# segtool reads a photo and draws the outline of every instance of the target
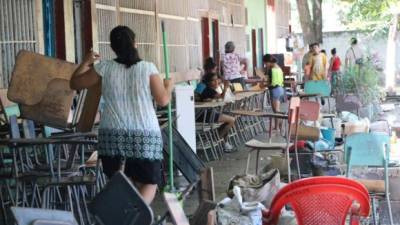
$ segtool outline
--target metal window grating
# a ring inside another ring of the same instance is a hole
[[[10,80],[13,67],[15,63],[15,58],[18,52],[23,49],[38,52],[42,51],[40,44],[40,35],[38,31],[38,19],[36,19],[41,17],[41,10],[37,10],[39,5],[37,0],[0,0],[0,75],[0,88],[7,88]]]
[[[137,43],[140,55],[144,59],[156,63],[162,73],[164,69],[163,62],[162,41],[160,24],[162,19],[164,21],[168,32],[168,44],[171,72],[182,72],[196,68],[201,68],[202,63],[201,34],[201,26],[199,10],[207,10],[209,1],[188,0],[118,0],[112,1],[100,0],[96,0],[96,11],[97,22],[93,23],[97,26],[97,43],[99,47],[99,52],[103,58],[112,58],[114,55],[109,47],[109,33],[112,28],[119,24],[126,25],[133,29],[137,36]]]

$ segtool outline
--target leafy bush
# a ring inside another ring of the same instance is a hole
[[[362,66],[355,65],[348,68],[344,71],[343,79],[343,83],[344,87],[346,93],[350,93],[357,94],[364,105],[365,105],[379,101],[380,97],[382,96],[381,89],[379,82],[381,76],[382,78],[382,71],[376,64],[373,57],[367,57]]]

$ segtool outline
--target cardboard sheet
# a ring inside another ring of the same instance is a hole
[[[21,117],[32,120],[50,126],[64,128],[68,128],[68,119],[74,95],[74,91],[70,89],[69,84],[70,78],[78,65],[61,60],[44,56],[39,54],[22,50],[17,55],[15,64],[7,95],[10,100],[19,104],[21,112]]]

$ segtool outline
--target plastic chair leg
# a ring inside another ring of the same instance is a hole
[[[259,161],[260,150],[257,150],[256,155],[256,169],[255,174],[258,175],[258,171]]]
[[[248,174],[249,166],[250,164],[252,149],[248,154],[246,167],[245,172],[245,174]]]
[[[295,153],[296,161],[297,171],[298,179],[301,179],[301,174],[300,167],[299,163],[298,152],[296,144],[295,145]]]
[[[334,124],[333,117],[330,117],[330,121],[333,129],[334,127],[335,129]]]
[[[372,208],[373,224],[376,225],[378,224],[376,212],[376,201],[375,197],[373,197],[371,198]]]
[[[388,209],[390,224],[391,225],[395,224],[393,222],[393,217],[392,212],[390,199],[389,194],[386,194],[386,198]]]
[[[272,117],[270,117],[269,120],[269,127],[268,140],[270,144],[272,140]]]

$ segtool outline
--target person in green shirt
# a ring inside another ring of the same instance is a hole
[[[284,77],[282,69],[281,69],[277,63],[277,59],[267,54],[263,59],[264,59],[264,65],[265,65],[267,69],[268,79],[269,84],[268,87],[269,88],[272,105],[272,108],[275,113],[280,111],[280,102],[284,99],[285,93],[283,86],[284,86]]]

